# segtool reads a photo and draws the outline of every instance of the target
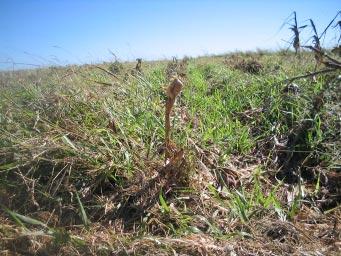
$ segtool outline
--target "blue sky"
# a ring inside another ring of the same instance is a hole
[[[188,55],[193,56],[228,52],[236,50],[277,49],[287,45],[282,39],[288,40],[290,36],[287,28],[279,30],[284,21],[292,11],[297,10],[298,20],[303,22],[310,18],[314,19],[320,30],[325,27],[340,9],[340,0],[327,0],[315,1],[311,0],[265,1],[254,1],[248,0],[234,1],[212,0],[129,0],[122,1],[62,0],[0,0],[0,69],[12,68],[13,65],[3,62],[13,62],[40,65],[57,65],[89,63],[95,63],[113,59],[108,49],[112,51],[122,60],[130,60],[140,57],[147,59],[157,59]],[[31,67],[27,65],[15,65],[16,68]],[[329,36],[326,40],[327,44],[333,34]]]

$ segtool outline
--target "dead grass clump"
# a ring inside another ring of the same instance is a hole
[[[110,64],[109,69],[113,74],[119,74],[123,69],[123,64],[121,63],[117,60],[116,61]]]
[[[247,60],[243,59],[240,59],[238,60],[232,64],[233,68],[236,69],[240,70],[247,73],[254,74],[259,74],[263,69],[263,65],[258,61],[254,59]]]
[[[189,59],[188,57],[184,57],[180,62],[176,57],[173,57],[172,61],[170,61],[167,65],[165,71],[167,80],[168,79],[170,79],[175,76],[178,76],[182,78],[185,78],[186,74],[186,71]]]
[[[239,53],[235,53],[225,57],[224,62],[225,65],[230,68],[240,70],[246,73],[255,74],[259,74],[264,68],[263,64],[259,61],[260,56],[257,54],[248,53],[246,54]]]

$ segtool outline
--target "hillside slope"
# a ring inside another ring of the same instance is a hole
[[[299,57],[291,53],[280,52],[276,53],[258,52],[180,60],[141,63],[141,72],[136,70],[133,63],[108,63],[98,66],[91,65],[41,69],[0,73],[0,254],[5,255],[283,255],[340,255],[340,101],[340,75],[334,72],[296,80],[291,83],[283,80],[312,71],[315,65],[312,54],[304,53]],[[164,119],[166,94],[165,89],[176,72],[184,84],[171,115],[171,135],[173,148],[182,152],[171,165],[164,165],[165,138]]]

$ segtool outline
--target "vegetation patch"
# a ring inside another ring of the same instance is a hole
[[[0,73],[0,254],[9,255],[275,255],[291,254],[318,255],[340,255],[340,74],[340,61],[335,54],[313,44],[303,50],[295,38],[296,52],[259,52],[154,62],[121,63],[116,59],[114,63],[27,70]]]

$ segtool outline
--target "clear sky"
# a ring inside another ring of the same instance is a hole
[[[108,49],[113,52],[122,60],[130,60],[140,57],[147,59],[158,59],[167,57],[189,55],[191,56],[229,52],[234,50],[275,49],[288,46],[282,39],[288,40],[290,36],[287,28],[279,30],[284,21],[293,10],[297,11],[299,21],[303,22],[312,17],[321,31],[341,8],[341,0],[315,0],[260,1],[242,0],[238,1],[208,0],[115,0],[110,1],[97,0],[0,0],[0,69],[12,68],[12,64],[7,64],[2,62],[13,62],[41,65],[61,65],[77,63],[94,63],[113,59]],[[15,65],[20,68],[31,66]]]

